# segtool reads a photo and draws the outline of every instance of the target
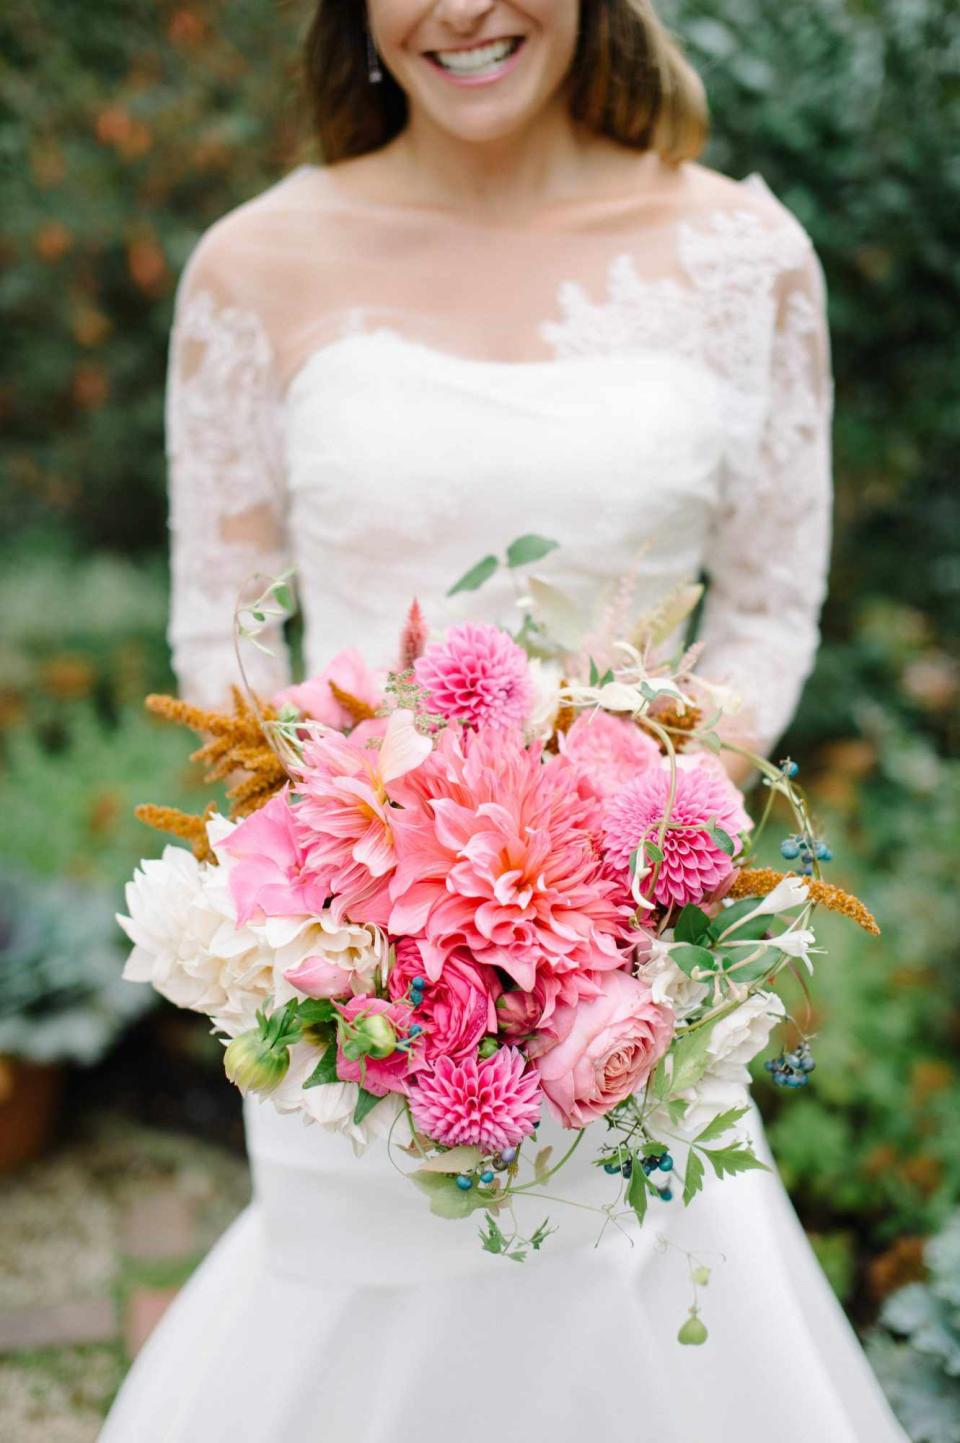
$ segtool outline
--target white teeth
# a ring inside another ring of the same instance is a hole
[[[490,68],[500,63],[512,53],[519,45],[519,38],[501,40],[467,50],[444,52],[434,52],[435,59],[446,69],[457,74],[474,74]]]

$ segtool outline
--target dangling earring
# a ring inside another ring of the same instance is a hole
[[[368,25],[366,29],[366,37],[368,76],[370,83],[380,83],[383,79],[383,73],[374,41]]]

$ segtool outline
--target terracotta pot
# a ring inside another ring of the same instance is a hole
[[[0,1172],[9,1171],[38,1156],[46,1147],[51,1139],[58,1114],[63,1080],[63,1068],[57,1065],[40,1065],[8,1057],[0,1057]]]

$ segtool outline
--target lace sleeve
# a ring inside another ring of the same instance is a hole
[[[772,296],[774,322],[769,342],[765,392],[756,444],[733,447],[725,464],[721,500],[706,555],[710,583],[701,633],[705,646],[700,668],[702,675],[730,682],[744,699],[744,710],[728,731],[766,755],[773,747],[793,716],[803,684],[812,668],[819,640],[819,617],[826,590],[831,525],[833,384],[824,274],[819,259],[805,233],[796,228],[801,253],[778,278]]]
[[[181,694],[200,705],[220,706],[239,677],[233,642],[233,614],[238,596],[253,573],[278,574],[286,566],[284,476],[279,404],[271,343],[256,313],[233,302],[225,280],[226,265],[215,242],[216,227],[201,242],[187,266],[178,288],[169,356],[166,397],[166,443],[170,508],[172,593],[168,638]],[[289,663],[280,633],[262,637],[272,656],[250,647],[243,657],[252,686],[268,696],[286,682]]]

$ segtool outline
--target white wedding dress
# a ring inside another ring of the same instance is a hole
[[[348,644],[391,664],[402,619],[414,594],[435,626],[466,615],[516,621],[516,596],[506,583],[445,599],[446,589],[473,563],[527,531],[561,543],[538,569],[585,602],[635,568],[637,606],[704,568],[712,584],[702,620],[703,674],[732,679],[749,700],[742,721],[770,748],[787,724],[815,651],[830,532],[832,385],[822,270],[805,231],[756,174],[739,183],[690,162],[671,172],[651,154],[640,159],[633,193],[548,204],[522,224],[482,224],[436,208],[377,204],[352,196],[336,172],[306,165],[210,229],[193,255],[179,290],[167,393],[174,583],[171,641],[183,694],[216,704],[237,678],[231,640],[234,600],[247,575],[297,564],[308,670]],[[251,1099],[245,1107],[255,1199],[205,1260],[137,1359],[106,1425],[102,1443],[259,1443],[268,1438],[323,1443],[486,1443],[490,1438],[610,1443],[892,1443],[903,1439],[774,1172],[711,1184],[687,1212],[679,1199],[652,1206],[643,1231],[599,1233],[598,1216],[585,1208],[530,1201],[531,1225],[548,1215],[561,1229],[522,1266],[481,1252],[475,1223],[437,1220],[376,1143],[357,1160],[347,1140]],[[696,1349],[675,1341],[692,1297],[686,1251],[713,1269],[701,1301],[710,1341]],[[610,1180],[591,1166],[588,1139],[556,1186],[575,1202],[608,1201]],[[267,694],[287,678],[281,645],[275,659],[252,653],[253,683]],[[562,1146],[560,1128],[546,1120],[541,1138]]]

